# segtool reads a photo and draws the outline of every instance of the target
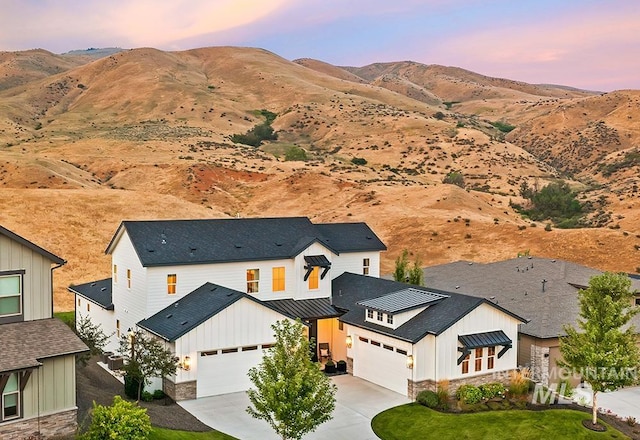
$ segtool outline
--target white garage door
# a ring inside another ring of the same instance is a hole
[[[398,352],[396,347],[390,346],[377,341],[366,338],[357,338],[354,342],[355,353],[353,359],[353,375],[359,377],[406,396],[407,395],[408,379],[409,370],[406,366],[406,352]]]
[[[247,374],[250,368],[259,364],[262,360],[263,352],[261,348],[245,347],[231,350],[217,350],[216,354],[209,352],[199,356],[198,362],[197,385],[196,393],[198,398],[207,396],[225,394],[235,392],[246,391],[251,387],[251,383]]]

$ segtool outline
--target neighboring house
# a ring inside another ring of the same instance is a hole
[[[556,382],[561,372],[557,367],[557,362],[561,357],[559,346],[559,337],[566,335],[562,327],[567,324],[576,325],[579,314],[578,290],[588,287],[590,277],[602,274],[602,271],[561,260],[533,257],[522,257],[488,264],[463,261],[423,268],[425,285],[434,288],[461,292],[466,294],[484,298],[513,312],[527,317],[530,321],[519,326],[519,340],[518,365],[531,367],[533,378],[546,384]],[[632,289],[636,290],[640,289],[640,279],[636,276],[632,276]],[[640,331],[640,315],[636,315],[632,321]],[[635,298],[635,305],[640,305],[640,295]]]
[[[75,434],[77,424],[75,355],[87,351],[86,347],[69,327],[53,316],[53,271],[65,264],[64,260],[14,233],[0,226],[0,438],[11,440],[39,436],[46,438]]]
[[[379,279],[380,252],[387,248],[365,223],[314,224],[307,218],[259,218],[248,219],[125,221],[118,228],[106,251],[112,258],[112,278],[68,288],[76,295],[76,317],[88,315],[108,333],[115,332],[107,348],[116,349],[118,337],[136,326],[163,340],[179,359],[182,366],[174,377],[165,378],[164,389],[173,399],[180,400],[246,390],[250,385],[246,371],[260,362],[263,351],[275,342],[271,325],[278,320],[299,318],[308,326],[309,336],[327,348],[333,360],[346,359],[353,374],[412,397],[417,390],[433,386],[440,379],[485,381],[516,367],[517,324],[524,320],[487,301],[454,293],[437,292]],[[314,350],[321,361],[326,353]]]

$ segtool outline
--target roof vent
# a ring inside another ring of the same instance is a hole
[[[281,242],[275,242],[275,245],[279,247],[283,245],[282,244]]]
[[[234,246],[236,246],[234,247],[238,249],[242,248],[242,245],[236,243]]]
[[[94,281],[92,284],[91,282],[91,287],[97,286],[96,285],[96,284]]]
[[[469,262],[468,264],[469,266],[473,265],[473,262]]]
[[[148,248],[147,251],[151,253],[155,252],[154,251],[154,249]]]
[[[211,292],[212,290],[212,292],[216,290],[217,288],[218,287],[214,286],[210,289]]]
[[[229,292],[226,296],[229,297],[233,296],[234,293],[233,292]]]
[[[491,300],[495,300],[495,296],[490,296],[489,299]]]
[[[99,290],[103,291],[106,291],[106,287],[103,287]]]
[[[174,308],[175,306],[177,308],[179,304],[179,302],[177,302],[174,304]]]
[[[368,240],[371,240],[373,238],[370,236],[366,236],[367,241]]]
[[[457,285],[456,284],[455,289],[459,289],[460,287],[461,286]]]
[[[186,321],[182,321],[181,324],[183,326],[187,324],[189,322],[185,320]]]
[[[170,313],[171,314],[166,315],[167,320],[168,319],[172,317],[174,315]]]

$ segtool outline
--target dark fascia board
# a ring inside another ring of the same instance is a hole
[[[375,307],[365,306],[359,303],[357,305],[365,309],[370,309],[375,311],[379,311],[385,313],[395,315],[402,313],[408,312],[422,307],[426,308],[435,305],[448,298],[439,298],[441,299],[434,300],[430,302],[412,306],[403,309],[396,312],[390,312],[384,309],[377,308]]]
[[[111,239],[106,249],[105,250],[105,254],[110,254],[122,235],[125,223],[125,221],[122,221],[116,230]]]
[[[46,258],[57,264],[62,265],[66,264],[66,260],[65,260],[46,250],[32,242],[5,228],[0,225],[0,234],[4,235],[13,240],[27,247]]]
[[[399,340],[407,342],[414,344],[418,342],[428,334],[429,332],[426,333],[419,338],[414,340],[407,338],[399,336],[387,330],[390,330],[381,326],[365,325],[355,323],[345,320],[339,318],[339,320],[349,325],[356,327],[386,336]]]
[[[312,245],[312,244],[317,243],[324,247],[331,252],[336,255],[340,255],[340,252],[339,252],[327,244],[328,243],[322,242],[318,237],[313,237],[307,242],[301,245],[297,248],[293,250],[293,254],[289,258],[294,258]]]

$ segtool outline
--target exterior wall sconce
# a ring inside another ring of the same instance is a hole
[[[191,359],[189,355],[185,356],[182,363],[182,367],[185,371],[189,371],[191,367]]]
[[[346,337],[346,345],[348,349],[352,348],[353,342],[351,334]]]
[[[406,365],[408,369],[413,369],[414,365],[414,361],[413,354],[412,356],[411,354],[407,356],[406,361]]]

